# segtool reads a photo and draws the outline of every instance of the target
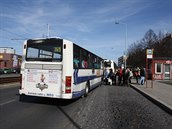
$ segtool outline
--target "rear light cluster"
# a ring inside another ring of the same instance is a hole
[[[66,76],[66,84],[64,85],[66,85],[65,89],[65,93],[71,93],[71,79],[72,81],[71,76]]]

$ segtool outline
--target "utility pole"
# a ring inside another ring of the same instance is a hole
[[[127,47],[126,49],[127,45],[127,34],[128,28],[127,27],[127,23],[121,22],[115,22],[115,24],[120,24],[125,25],[125,46],[124,59],[124,67],[126,70],[127,60]]]
[[[49,31],[50,27],[49,29],[49,24],[47,24],[47,38],[49,38]]]

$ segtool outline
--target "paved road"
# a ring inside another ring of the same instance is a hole
[[[77,99],[79,100],[68,101],[53,99],[39,98],[35,98],[31,97],[25,102],[18,102],[18,92],[16,87],[5,89],[0,89],[0,128],[3,129],[66,129],[127,129],[172,129],[172,116],[165,112],[148,100],[131,88],[130,87],[112,86],[101,86],[90,92],[88,97]]]
[[[0,78],[7,77],[20,77],[20,74],[10,73],[12,74],[0,74]]]

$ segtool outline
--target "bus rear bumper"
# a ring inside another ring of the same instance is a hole
[[[19,89],[19,94],[22,95],[30,96],[34,96],[37,97],[35,96],[40,97],[54,98],[65,99],[72,99],[72,94],[63,94],[51,93],[47,93],[43,92],[45,93],[39,92],[40,93],[27,91],[21,89],[20,91]]]

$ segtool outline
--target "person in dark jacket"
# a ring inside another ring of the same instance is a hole
[[[146,73],[144,68],[142,67],[140,71],[140,78],[141,76],[140,83],[139,84],[143,85],[145,81],[145,79]]]
[[[130,73],[130,69],[128,68],[126,68],[125,75],[125,82],[126,86],[129,86]]]
[[[112,69],[109,69],[109,73],[107,78],[111,79],[112,84],[114,80],[114,74]]]
[[[122,71],[123,71],[121,67],[120,67],[117,72],[118,78],[118,84],[119,86],[122,85],[122,79],[123,75]]]

